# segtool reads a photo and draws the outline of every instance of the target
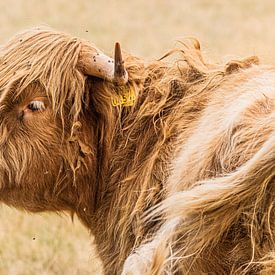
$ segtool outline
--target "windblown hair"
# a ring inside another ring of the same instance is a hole
[[[240,167],[256,153],[274,129],[272,125],[273,117],[268,116],[265,121],[261,121],[255,125],[253,114],[259,112],[257,105],[248,118],[242,120],[231,128],[224,128],[222,111],[216,111],[218,103],[213,103],[218,89],[225,89],[224,96],[258,72],[250,66],[258,63],[258,58],[254,56],[240,61],[230,61],[225,66],[208,64],[202,58],[198,42],[194,40],[194,44],[184,44],[182,49],[175,50],[167,54],[179,53],[179,58],[171,65],[160,62],[149,64],[141,76],[130,74],[132,79],[144,80],[138,90],[138,99],[135,105],[121,120],[122,128],[116,135],[115,149],[112,154],[112,163],[108,184],[103,189],[103,201],[110,201],[109,195],[115,199],[109,204],[105,204],[108,209],[119,208],[116,212],[109,212],[107,226],[104,236],[112,244],[111,251],[119,251],[121,265],[130,250],[144,242],[144,236],[149,240],[155,238],[156,230],[161,225],[179,219],[173,231],[167,232],[160,239],[148,274],[181,271],[180,274],[207,272],[215,272],[219,274],[237,273],[249,271],[247,265],[255,260],[255,246],[260,247],[261,243],[255,241],[254,227],[259,235],[268,236],[269,241],[267,250],[272,248],[272,241],[274,234],[274,225],[271,221],[273,191],[269,197],[265,192],[267,185],[271,188],[274,174],[274,154],[270,152],[271,159],[267,160],[269,167],[265,167],[266,177],[258,178],[251,170],[241,188],[249,194],[246,201],[242,195],[233,198],[239,191],[230,178],[230,173]],[[161,203],[163,212],[153,212],[145,223],[144,213],[164,199],[168,195],[168,199]],[[187,152],[186,163],[176,163],[172,162],[182,145]],[[265,213],[255,228],[255,215],[260,219],[251,201],[259,203]],[[107,270],[112,270],[117,264],[118,258],[110,256],[106,262]],[[204,128],[209,138],[205,138],[209,143],[205,144],[199,135],[194,141],[192,137],[194,132],[203,133]],[[199,122],[204,116],[214,123],[212,128],[202,127]],[[270,113],[272,102],[267,99],[264,113]],[[180,179],[174,179],[174,169],[186,175]],[[110,248],[101,240],[105,247],[100,250],[111,256]],[[257,257],[258,262],[269,253],[262,250]],[[188,146],[198,148],[188,156]],[[209,189],[200,180],[210,180]],[[212,116],[205,113],[209,104],[211,108]],[[253,174],[257,188],[249,181]],[[132,242],[129,247],[126,236],[131,236]],[[127,67],[131,69],[131,60],[126,59]],[[140,254],[144,253],[143,261],[148,256],[144,249]],[[226,206],[228,202],[234,205],[232,209]],[[218,204],[224,206],[219,214]],[[227,190],[229,194],[223,194],[220,189]],[[219,133],[214,128],[221,124]],[[260,128],[261,137],[257,134]],[[221,264],[223,258],[227,262]]]
[[[206,65],[197,51],[190,52],[185,48],[182,54],[187,66],[181,67],[177,65],[177,69],[182,75],[176,79],[177,72],[166,72],[159,82],[163,83],[168,78],[179,83],[177,89],[185,94],[177,101],[179,109],[169,118],[173,120],[166,124],[180,127],[183,132],[178,132],[179,144],[183,145],[180,158],[176,158],[167,185],[163,190],[168,196],[147,218],[148,224],[157,221],[165,221],[157,234],[152,237],[152,241],[137,250],[144,263],[153,255],[146,270],[150,274],[158,274],[174,272],[196,274],[206,273],[225,274],[241,274],[261,271],[266,274],[275,268],[275,263],[273,259],[275,230],[274,195],[274,163],[275,159],[274,144],[274,102],[269,98],[264,96],[258,99],[255,104],[251,104],[247,98],[249,109],[234,120],[235,113],[229,111],[230,116],[217,108],[226,108],[226,99],[223,105],[216,99],[215,88],[226,97],[231,98],[227,94],[235,89],[232,78],[239,85],[252,75],[254,70],[242,71],[259,61],[254,57],[239,61],[231,61],[222,70],[220,66]],[[177,125],[174,120],[179,113],[184,114]],[[232,105],[232,109],[238,113],[239,106]],[[208,135],[202,139],[203,131]],[[198,124],[195,119],[201,116]],[[165,87],[171,93],[173,89]]]
[[[275,269],[274,250],[275,227],[274,218],[274,105],[270,95],[256,94],[254,99],[249,90],[256,83],[246,84],[252,79],[274,69],[258,67],[258,57],[252,57],[242,60],[233,60],[224,65],[206,63],[203,58],[198,40],[189,40],[157,61],[146,63],[142,59],[126,54],[125,63],[129,76],[129,81],[123,89],[133,90],[137,96],[133,107],[120,106],[115,108],[111,104],[111,98],[120,95],[121,87],[94,77],[84,75],[77,64],[82,47],[91,47],[90,43],[52,30],[34,29],[17,36],[0,49],[0,70],[1,104],[8,98],[11,106],[27,88],[33,91],[42,87],[50,100],[54,118],[58,123],[52,128],[45,124],[46,129],[50,134],[42,136],[43,142],[33,139],[33,135],[22,132],[20,136],[11,135],[11,127],[7,127],[3,117],[0,127],[0,144],[1,152],[0,171],[8,171],[12,174],[18,173],[26,178],[32,177],[35,182],[40,180],[39,175],[32,176],[31,169],[46,169],[45,165],[38,166],[42,154],[50,163],[53,175],[58,170],[57,179],[49,178],[44,187],[56,180],[52,193],[56,198],[37,200],[32,205],[28,201],[28,209],[59,210],[69,210],[75,212],[95,236],[95,241],[107,275],[123,272],[158,274],[164,273],[201,274],[205,273],[224,274],[236,274],[254,272],[270,272]],[[5,193],[5,201],[10,204],[26,208],[14,199],[14,194],[9,198]],[[73,197],[70,207],[59,206]],[[70,174],[68,166],[73,173],[73,184],[69,186]],[[60,155],[66,166],[59,169]],[[65,145],[60,153],[60,136]],[[19,191],[23,204],[27,201]],[[61,171],[66,180],[60,180]],[[52,191],[42,189],[47,195]],[[32,184],[28,189],[36,189]],[[11,183],[13,176],[9,175]]]

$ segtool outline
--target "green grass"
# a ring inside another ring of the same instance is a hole
[[[92,1],[80,0],[76,1],[58,0],[45,0],[41,1],[31,0],[0,0],[0,44],[17,32],[26,28],[41,25],[47,25],[83,38],[89,39],[106,52],[111,54],[114,42],[120,41],[123,48],[132,53],[150,59],[156,58],[175,45],[175,41],[187,36],[197,37],[202,43],[202,47],[208,57],[216,61],[226,60],[238,56],[259,55],[264,62],[272,63],[275,57],[274,45],[275,39],[274,18],[275,0],[233,0],[229,1],[215,0],[146,0],[132,1],[126,0]],[[74,223],[67,217],[52,214],[32,215],[4,207],[0,211],[0,274],[10,275],[19,274],[100,274],[100,264],[96,259],[92,244],[92,238],[76,219]]]

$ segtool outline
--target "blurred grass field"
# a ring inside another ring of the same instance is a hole
[[[22,275],[39,274],[43,275],[54,274],[77,274],[82,275],[95,274],[99,274],[100,270],[100,263],[97,259],[94,251],[92,248],[92,238],[84,228],[76,221],[72,222],[68,217],[46,214],[27,214],[4,207],[0,207],[0,275]]]
[[[30,27],[46,25],[90,40],[107,53],[111,53],[115,41],[120,41],[124,49],[136,55],[151,59],[160,57],[164,52],[175,45],[175,41],[187,36],[192,36],[197,38],[201,41],[203,50],[210,59],[217,61],[227,60],[231,57],[242,57],[250,55],[258,55],[264,63],[274,63],[275,53],[273,49],[275,40],[275,30],[273,26],[275,17],[275,0],[233,0],[229,1],[213,0],[150,0],[130,1],[125,0],[101,1],[85,1],[45,0],[41,1],[29,0],[12,0],[8,1],[0,0],[0,43],[4,42],[17,32]],[[10,275],[49,274],[100,274],[100,264],[92,247],[92,238],[76,219],[72,224],[70,217],[51,214],[27,214],[2,206],[0,210],[0,274]]]

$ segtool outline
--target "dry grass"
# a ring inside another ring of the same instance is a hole
[[[107,52],[112,52],[112,48],[115,41],[120,41],[125,49],[135,54],[150,58],[158,57],[168,49],[174,46],[176,40],[186,36],[194,36],[200,39],[204,49],[214,60],[223,60],[235,56],[259,55],[266,62],[272,63],[275,56],[274,45],[275,39],[274,16],[275,0],[233,0],[229,1],[211,0],[194,0],[190,1],[174,0],[128,1],[130,0],[88,1],[45,0],[41,1],[29,0],[12,0],[8,1],[0,0],[0,44],[15,33],[25,28],[40,25],[48,25],[84,38],[91,40]],[[0,211],[0,274],[100,274],[100,268],[91,248],[91,239],[85,229],[76,220],[73,224],[68,217],[60,217],[56,215],[28,215],[3,207]]]
[[[20,275],[41,274],[45,275],[62,274],[82,274],[80,275],[97,274],[100,270],[100,263],[97,259],[95,253],[92,249],[92,239],[76,219],[73,223],[69,217],[46,214],[26,214],[6,207],[0,209],[0,274],[11,275]]]

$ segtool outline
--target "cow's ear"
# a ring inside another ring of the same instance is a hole
[[[127,83],[128,79],[128,73],[124,67],[124,63],[122,57],[120,45],[119,43],[115,43],[115,58],[113,59],[109,57],[103,53],[98,49],[89,45],[83,44],[80,52],[77,67],[81,71],[86,75],[94,76],[108,81],[113,82],[118,85],[123,85]]]

